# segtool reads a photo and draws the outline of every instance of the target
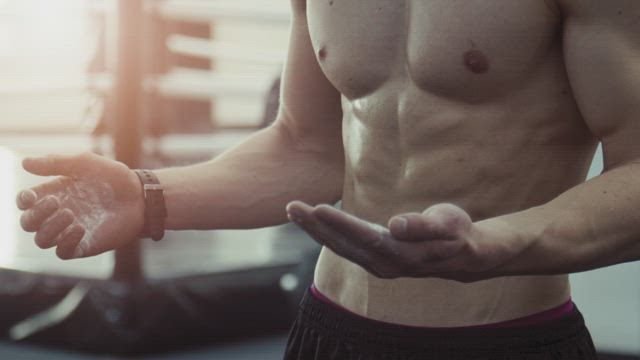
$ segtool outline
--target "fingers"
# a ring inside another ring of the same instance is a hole
[[[315,240],[322,245],[330,249],[338,255],[362,267],[371,274],[381,278],[393,277],[395,273],[389,270],[388,262],[385,262],[381,255],[389,256],[388,242],[383,241],[381,233],[373,231],[373,225],[342,212],[327,205],[322,205],[315,208],[300,202],[295,202],[286,207],[291,220],[295,222]],[[341,223],[337,224],[330,221],[325,222],[317,217],[318,213],[329,217],[333,220],[337,219]],[[355,240],[352,232],[362,234],[368,238]],[[359,228],[363,225],[367,228]]]
[[[61,209],[56,212],[43,223],[35,236],[35,243],[41,248],[45,249],[50,248],[56,245],[56,238],[68,227],[74,223],[74,214],[68,209]]]
[[[55,195],[59,193],[69,186],[73,179],[66,177],[59,177],[53,180],[43,183],[29,189],[23,190],[18,193],[16,199],[16,205],[21,210],[26,210],[32,207],[36,203],[38,199],[42,199],[48,195]]]
[[[313,207],[298,201],[289,203],[286,208],[289,220],[293,221],[310,235],[315,240],[321,245],[326,246],[326,241],[330,235],[327,231],[328,229],[322,228],[318,222],[313,217]]]
[[[389,256],[396,253],[398,249],[393,246],[395,242],[390,233],[385,227],[358,218],[352,215],[327,205],[320,205],[314,210],[313,214],[325,225],[333,229],[336,233],[341,234],[345,241],[352,245],[357,249],[380,256]]]
[[[47,196],[37,202],[34,206],[22,214],[20,220],[22,228],[28,232],[34,232],[38,230],[44,221],[56,211],[59,207],[59,200],[54,196]]]
[[[313,214],[325,223],[329,224],[342,234],[348,235],[358,242],[358,239],[367,240],[380,238],[386,230],[384,227],[362,220],[345,212],[328,205],[320,205],[314,209]]]
[[[448,239],[455,238],[456,230],[449,227],[441,219],[420,214],[406,214],[394,217],[389,221],[388,226],[390,231],[393,236],[400,240],[411,241],[420,241],[441,239]]]
[[[36,175],[45,176],[62,175],[71,177],[75,177],[83,171],[81,170],[90,164],[93,154],[86,153],[79,155],[50,155],[42,157],[25,158],[22,163],[24,169],[27,171]]]
[[[352,246],[356,248],[372,250],[376,252],[386,245],[382,238],[386,229],[363,220],[327,205],[321,205],[314,208],[301,202],[292,202],[287,208],[290,217],[312,235],[317,234],[317,235],[330,233],[335,236],[323,236],[320,240],[326,246],[343,248],[346,246]]]
[[[66,260],[84,256],[82,249],[79,245],[85,234],[86,230],[80,224],[73,224],[67,228],[64,232],[60,234],[56,240],[57,246],[56,253],[59,258],[65,260]]]
[[[450,240],[459,238],[461,233],[468,230],[471,226],[472,222],[468,214],[461,209],[454,205],[448,204],[439,204],[431,207],[421,214],[415,213],[405,214],[391,218],[388,224],[389,229],[392,235],[400,240],[414,241],[435,240]]]
[[[295,201],[287,205],[287,211],[289,218],[304,230],[315,240],[321,245],[328,247],[337,254],[359,264],[365,268],[370,260],[367,253],[357,249],[352,243],[341,234],[317,219],[314,214],[315,208],[299,201]]]
[[[17,207],[21,210],[26,210],[32,207],[36,202],[37,198],[37,194],[31,189],[20,191],[17,195],[16,199],[16,203]]]
[[[289,220],[296,222],[301,221],[303,217],[307,216],[309,214],[313,211],[313,207],[310,206],[300,201],[294,201],[287,204],[286,209]]]
[[[57,194],[63,191],[69,187],[75,180],[69,177],[60,176],[52,180],[45,182],[35,186],[30,189],[34,192],[38,198],[42,198],[45,196],[53,194]]]

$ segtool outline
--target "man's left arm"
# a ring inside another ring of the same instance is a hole
[[[547,204],[518,213],[486,220],[477,224],[489,234],[493,232],[506,241],[517,239],[514,243],[514,257],[493,269],[496,274],[548,274],[576,272],[640,259],[640,0],[558,0],[565,17],[563,37],[565,62],[574,95],[584,119],[593,134],[601,140],[604,154],[604,170],[602,174],[567,191]]]

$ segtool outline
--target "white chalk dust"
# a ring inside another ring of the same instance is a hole
[[[108,183],[93,180],[75,180],[62,191],[56,194],[63,208],[68,208],[74,213],[77,223],[84,227],[85,233],[76,250],[75,255],[82,256],[86,251],[93,239],[94,234],[106,220],[114,215],[112,212],[108,211],[114,201],[114,192],[112,188]]]

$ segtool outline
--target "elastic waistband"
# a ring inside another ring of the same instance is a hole
[[[427,350],[431,351],[438,349],[444,352],[465,349],[472,351],[480,351],[518,348],[523,349],[558,344],[574,340],[587,332],[582,315],[575,304],[571,313],[563,317],[545,322],[524,327],[507,328],[499,327],[426,328],[405,326],[379,322],[342,311],[316,298],[308,290],[301,303],[300,317],[306,326],[314,327],[317,331],[347,339],[373,348]]]
[[[510,328],[524,326],[530,326],[543,323],[566,316],[572,313],[575,305],[570,298],[564,303],[556,307],[534,314],[515,319],[494,323],[475,325],[463,326],[457,328],[487,328],[508,327]],[[358,317],[362,315],[356,314],[334,302],[323,294],[312,284],[309,289],[310,294],[316,299],[321,301],[337,309],[351,314]],[[397,325],[400,326],[412,328],[425,328],[438,329],[438,327],[403,325]],[[382,322],[384,324],[394,325],[394,324]]]

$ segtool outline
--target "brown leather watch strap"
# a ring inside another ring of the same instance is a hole
[[[143,233],[143,237],[149,237],[156,241],[163,239],[165,228],[165,220],[167,216],[167,212],[163,192],[163,188],[155,174],[151,170],[139,169],[133,170],[139,178],[143,187],[143,191],[145,204],[145,221]]]

